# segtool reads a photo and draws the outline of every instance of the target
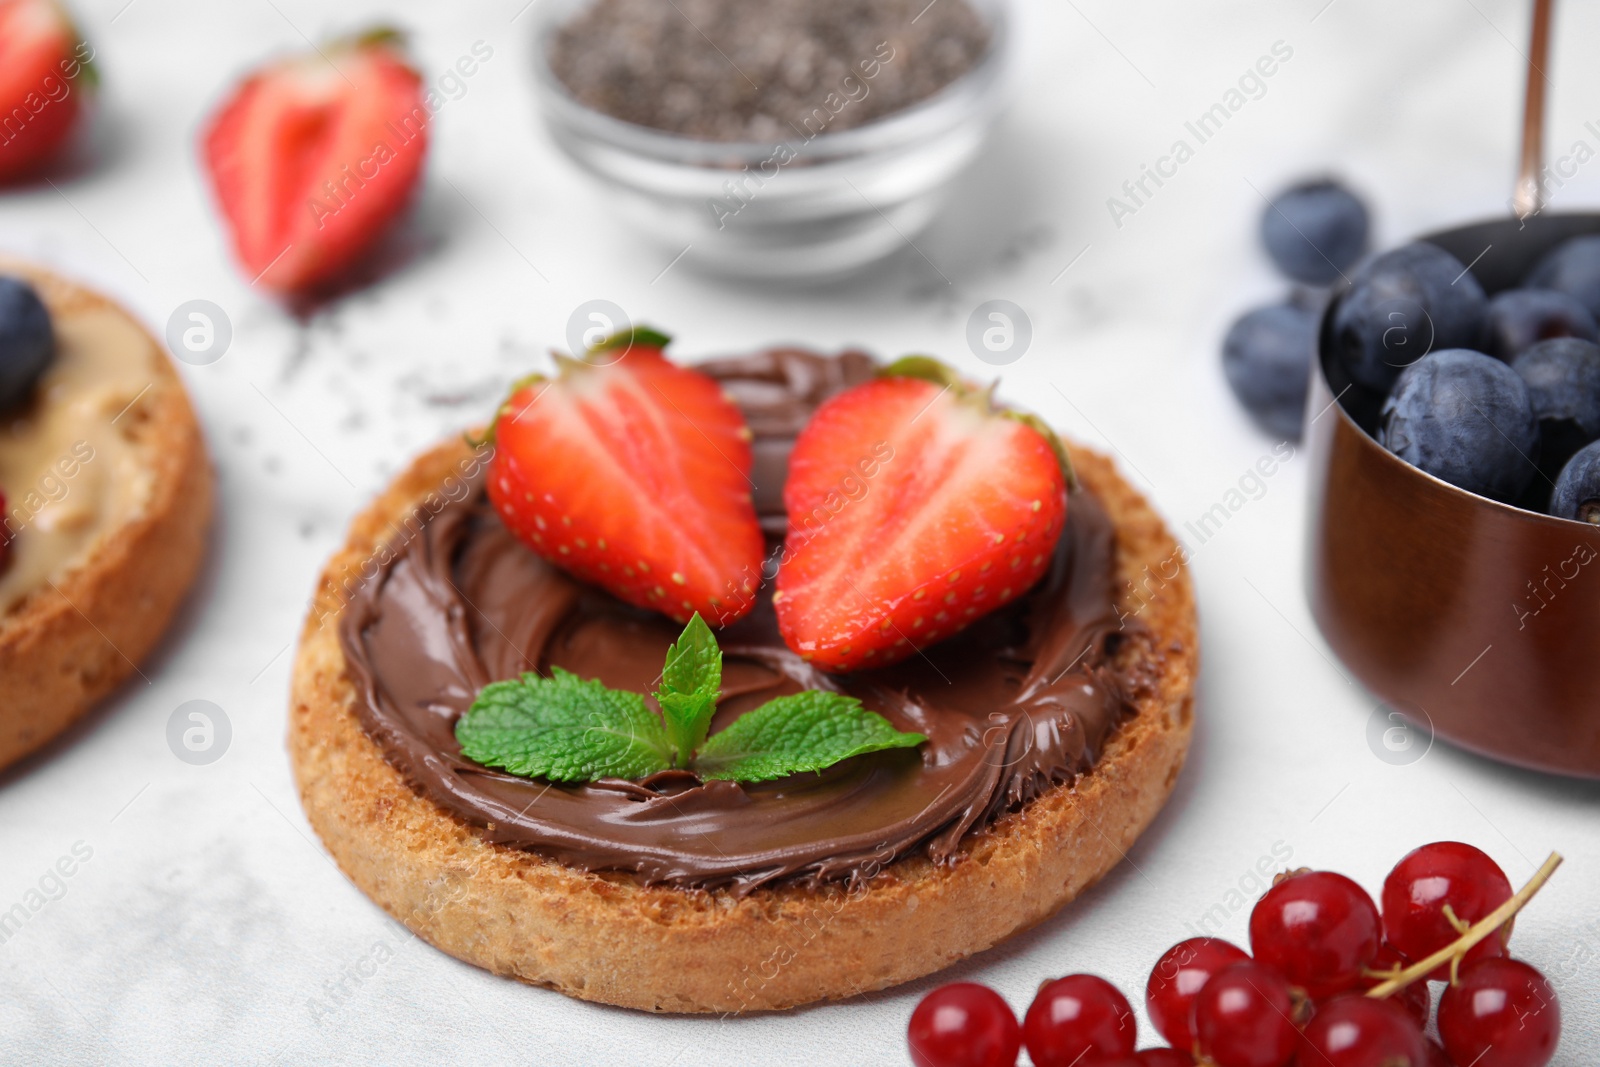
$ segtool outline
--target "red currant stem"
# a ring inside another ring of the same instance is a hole
[[[1450,904],[1446,902],[1442,908],[1442,914],[1459,935],[1467,933],[1470,929],[1471,924],[1459,918]]]
[[[1515,894],[1483,919],[1470,927],[1460,938],[1424,959],[1401,971],[1392,978],[1372,988],[1366,995],[1375,998],[1383,998],[1430,974],[1442,964],[1459,960],[1474,946],[1488,937],[1510,920],[1540,890],[1564,859],[1560,854],[1552,852],[1531,879]]]

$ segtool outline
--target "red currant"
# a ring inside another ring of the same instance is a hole
[[[1167,1048],[1154,1048],[1141,1051],[1129,1057],[1122,1057],[1112,1060],[1086,1060],[1078,1067],[1195,1067],[1195,1060],[1190,1054]]]
[[[1189,1053],[1170,1048],[1152,1048],[1138,1052],[1134,1061],[1137,1067],[1194,1067],[1194,1059]]]
[[[1209,980],[1192,1003],[1192,1024],[1200,1054],[1213,1060],[1217,1067],[1284,1067],[1295,1050],[1299,1033],[1291,1017],[1292,1002],[1288,983],[1276,972],[1250,959],[1227,966]]]
[[[1426,1029],[1432,1009],[1432,998],[1427,982],[1419,979],[1389,995],[1387,999],[1403,1007],[1420,1029]],[[1382,983],[1405,966],[1404,960],[1390,944],[1383,942],[1380,946],[1377,954],[1368,967],[1368,973],[1355,987],[1362,991],[1369,990]]]
[[[1540,972],[1523,962],[1509,958],[1490,958],[1460,969],[1458,982],[1446,988],[1440,1001],[1437,1026],[1445,1049],[1454,1062],[1479,1067],[1542,1067],[1552,1059],[1559,1041],[1561,1022],[1559,1002],[1553,988]]]
[[[1428,1067],[1454,1067],[1449,1058],[1441,1046],[1430,1037],[1424,1041],[1428,1050]]]
[[[1255,960],[1278,971],[1294,985],[1304,988],[1311,997],[1319,999],[1354,987],[1376,955],[1380,940],[1381,918],[1369,895],[1351,879],[1333,872],[1315,871],[1287,877],[1271,888],[1257,903],[1250,918],[1251,949]]]
[[[1021,1044],[1020,1030],[1014,1014],[1004,1000],[988,987],[974,983],[953,983],[938,988],[924,998],[913,1012],[908,1028],[908,1040],[912,1059],[916,1067],[1014,1067]]]
[[[1447,904],[1457,919],[1470,925],[1484,918],[1513,895],[1510,883],[1501,868],[1481,850],[1465,843],[1445,841],[1422,846],[1405,856],[1386,878],[1382,893],[1383,926],[1386,938],[1407,960],[1418,962],[1459,938],[1460,934],[1443,912]],[[1504,955],[1509,925],[1497,936],[1490,936],[1469,951],[1464,963]],[[1430,977],[1441,980],[1450,978],[1447,964],[1435,970]]]
[[[1428,1054],[1421,1030],[1401,1007],[1391,1002],[1354,994],[1344,994],[1322,1005],[1304,1031],[1306,1050],[1301,1052],[1300,1061],[1322,1067],[1428,1067]]]
[[[1190,1022],[1192,1001],[1214,974],[1230,964],[1250,959],[1245,952],[1229,942],[1216,938],[1198,937],[1179,942],[1164,953],[1152,971],[1146,987],[1146,1005],[1152,1024],[1174,1049],[1189,1050],[1193,1047],[1194,1035]]]
[[[1062,1067],[1132,1056],[1135,1050],[1137,1021],[1126,998],[1114,985],[1095,975],[1073,974],[1048,983],[1041,988],[1025,1016],[1022,1038],[1035,1067]]]

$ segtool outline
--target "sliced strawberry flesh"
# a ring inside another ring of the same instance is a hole
[[[537,552],[581,578],[602,585],[624,600],[685,622],[696,610],[716,624],[731,622],[751,608],[764,546],[750,497],[750,449],[741,416],[711,379],[667,362],[657,350],[637,347],[613,366],[569,366],[557,380],[537,382],[516,392],[503,409],[495,428],[496,455],[489,474],[489,498],[506,523]]]
[[[1045,571],[1065,516],[1064,482],[1056,456],[1044,436],[1017,421],[984,411],[973,398],[917,378],[886,378],[860,386],[823,406],[795,444],[785,498],[790,520],[789,540],[777,583],[778,622],[792,648],[821,667],[839,670],[890,663],[953,633],[985,613],[1023,594]],[[889,454],[868,477],[862,460]]]
[[[270,288],[295,292],[331,279],[369,251],[406,204],[422,170],[428,139],[428,115],[422,103],[419,78],[387,44],[367,44],[333,49],[323,56],[298,57],[273,65],[248,79],[214,118],[205,138],[205,152],[221,206],[232,230],[236,252],[246,271]]]

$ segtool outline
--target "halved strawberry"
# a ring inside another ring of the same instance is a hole
[[[53,158],[68,139],[83,112],[86,92],[95,84],[95,73],[90,61],[93,51],[81,38],[65,10],[53,0],[0,0],[0,182],[20,176]]]
[[[993,408],[989,391],[960,381],[949,368],[923,357],[911,357],[887,367],[881,377],[835,396],[820,407],[794,444],[785,494],[789,531],[774,598],[780,631],[789,647],[819,668],[840,672],[892,663],[954,633],[1025,592],[1045,573],[1064,524],[1069,467],[1055,435],[1036,418]]]
[[[417,72],[406,62],[397,33],[379,30],[267,65],[243,81],[213,117],[204,138],[204,157],[240,262],[251,279],[281,293],[301,293],[334,279],[373,247],[406,206],[421,175],[428,145],[430,118]]]
[[[558,377],[536,376],[518,384],[497,415],[487,486],[490,501],[508,528],[543,558],[627,601],[686,623],[696,612],[717,625],[726,625],[750,611],[759,582],[764,543],[752,503],[750,434],[742,415],[710,377],[667,361],[661,350],[669,339],[650,330],[634,330],[599,343],[581,360],[558,356]]]

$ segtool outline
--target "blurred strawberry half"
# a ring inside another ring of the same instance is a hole
[[[65,10],[52,0],[0,0],[0,182],[22,176],[57,156],[84,114],[85,93],[96,84],[91,48],[81,38]]]
[[[393,30],[375,30],[310,53],[276,61],[246,78],[215,114],[204,137],[204,158],[244,272],[258,283],[284,294],[305,293],[333,280],[371,250],[406,207],[421,175],[428,146],[430,115],[423,101],[420,77],[405,59],[401,37]]]
[[[632,604],[687,622],[696,612],[721,627],[750,612],[759,580],[765,545],[751,499],[751,438],[742,414],[708,375],[669,362],[661,351],[669,338],[642,327],[598,343],[581,361],[559,356],[557,377],[536,376],[519,383],[499,411],[493,430],[495,452],[486,478],[489,501],[509,529],[544,559]]]
[[[823,670],[844,671],[890,664],[951,635],[1026,592],[1047,571],[1065,521],[1070,467],[1056,435],[1038,418],[992,406],[989,390],[960,380],[953,370],[927,357],[908,357],[885,368],[881,377],[836,395],[821,406],[795,442],[784,496],[789,527],[774,599],[780,630],[789,648]]]

